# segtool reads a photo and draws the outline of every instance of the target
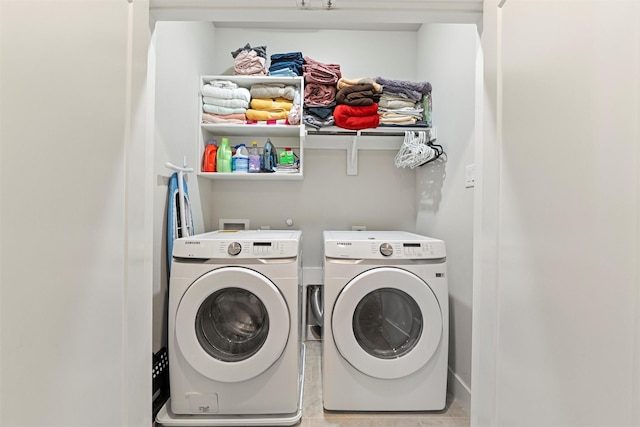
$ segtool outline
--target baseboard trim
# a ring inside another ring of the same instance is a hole
[[[468,415],[470,416],[471,397],[471,390],[469,386],[462,381],[460,377],[449,368],[448,373],[448,385],[449,391],[453,396],[461,405]]]

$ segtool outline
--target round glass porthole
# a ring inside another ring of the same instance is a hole
[[[196,336],[201,346],[208,354],[217,359],[226,362],[235,362],[248,359],[260,350],[267,339],[269,328],[269,316],[265,306],[256,295],[249,291],[241,288],[229,287],[218,291],[212,294],[203,301],[195,317]]]
[[[414,299],[406,293],[400,290],[392,288],[380,288],[369,293],[360,300],[354,311],[352,325],[355,338],[362,349],[372,356],[382,359],[392,359],[402,357],[411,351],[416,345],[422,334],[423,322],[421,311]]]

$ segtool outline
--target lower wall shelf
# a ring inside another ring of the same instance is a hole
[[[214,180],[244,180],[267,181],[290,180],[302,180],[303,176],[302,172],[294,173],[281,172],[265,173],[229,173],[207,172],[199,172],[197,176]]]
[[[214,180],[240,180],[265,181],[304,180],[303,169],[304,162],[302,152],[306,150],[346,150],[347,160],[347,175],[353,176],[358,174],[358,150],[376,150],[399,151],[402,146],[405,136],[405,132],[429,132],[429,141],[434,141],[436,137],[436,128],[406,127],[381,127],[373,129],[351,130],[335,127],[327,127],[317,130],[307,128],[300,140],[299,150],[300,154],[301,167],[298,173],[281,172],[267,173],[235,173],[199,172],[198,176]]]

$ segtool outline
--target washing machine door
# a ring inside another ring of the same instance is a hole
[[[416,275],[403,269],[391,267],[382,267],[366,271],[355,277],[346,285],[338,296],[333,309],[332,320],[332,331],[335,343],[341,355],[356,369],[369,376],[382,379],[391,379],[402,378],[415,372],[427,364],[436,351],[441,340],[443,331],[443,323],[442,312],[436,296],[427,283]]]
[[[190,365],[207,378],[223,382],[238,382],[247,380],[259,375],[272,366],[282,354],[288,341],[290,328],[290,315],[285,299],[276,286],[265,276],[251,269],[240,267],[224,267],[207,273],[196,280],[186,291],[178,305],[175,324],[175,331],[178,347]]]

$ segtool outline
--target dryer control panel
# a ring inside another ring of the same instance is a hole
[[[324,231],[324,249],[325,257],[349,259],[442,259],[446,257],[445,241],[404,232],[368,232],[364,231],[348,232],[336,232]]]

